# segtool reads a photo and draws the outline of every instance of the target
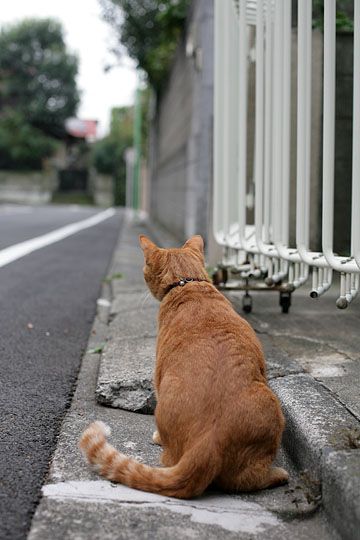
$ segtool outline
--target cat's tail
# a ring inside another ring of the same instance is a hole
[[[85,431],[80,439],[79,446],[89,463],[95,466],[101,475],[112,481],[118,482],[132,488],[178,498],[191,498],[201,494],[212,481],[219,472],[220,462],[209,435],[205,435],[196,442],[192,448],[185,452],[181,459],[175,466],[162,468],[154,468],[140,463],[134,459],[119,452],[107,442],[106,436],[110,434],[110,428],[102,422],[97,421],[91,424]]]

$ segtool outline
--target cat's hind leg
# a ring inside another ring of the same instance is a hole
[[[163,466],[167,467],[171,467],[177,464],[177,460],[175,460],[171,453],[169,449],[165,448],[162,453],[160,457],[160,461]]]
[[[286,484],[289,480],[289,476],[288,472],[284,469],[280,467],[271,467],[268,472],[268,474],[263,480],[263,485],[260,489]]]
[[[221,487],[228,491],[255,491],[284,484],[288,482],[289,474],[282,468],[265,466],[262,462],[248,467],[242,471],[233,479],[226,478],[220,480]]]
[[[160,460],[161,464],[166,467],[170,467],[176,464],[176,460],[174,460],[168,448],[164,448],[162,454],[161,452]],[[154,443],[160,446],[163,446],[160,435],[158,430],[156,430],[153,434],[152,439]]]
[[[236,480],[236,491],[251,491],[263,489],[287,483],[289,476],[286,470],[279,467],[272,467],[265,469],[261,465],[247,469],[240,474]]]

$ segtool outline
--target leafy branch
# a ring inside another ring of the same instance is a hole
[[[190,0],[100,0],[103,10],[103,18],[115,29],[118,39],[117,45],[112,52],[117,56],[122,56],[124,46],[130,57],[136,60],[140,68],[144,70],[152,87],[157,91],[161,91],[165,81],[182,31],[184,26]]]

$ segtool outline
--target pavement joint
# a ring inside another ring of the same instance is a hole
[[[331,397],[339,402],[339,404],[343,406],[346,410],[353,418],[359,422],[360,422],[360,417],[346,404],[344,400],[343,400],[337,395],[332,392],[331,388],[330,388],[325,384],[323,380],[319,379],[316,377],[314,377],[314,380],[318,382],[331,396]],[[360,423],[359,426],[360,428]]]
[[[292,340],[302,340],[306,341],[315,345],[319,345],[330,348],[335,352],[342,356],[346,359],[350,361],[355,361],[359,359],[355,357],[350,355],[350,353],[345,351],[340,348],[329,342],[318,339],[312,338],[308,336],[284,332],[280,332],[275,330],[273,331],[256,331],[256,333],[263,334],[267,335],[271,337],[283,337],[288,338]]]

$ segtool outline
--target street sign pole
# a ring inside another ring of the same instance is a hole
[[[140,204],[139,196],[140,194],[140,179],[141,157],[141,126],[142,122],[141,107],[141,92],[140,85],[139,82],[135,94],[134,117],[134,130],[133,134],[134,144],[134,150],[135,154],[134,158],[133,179],[133,208],[138,211]]]

